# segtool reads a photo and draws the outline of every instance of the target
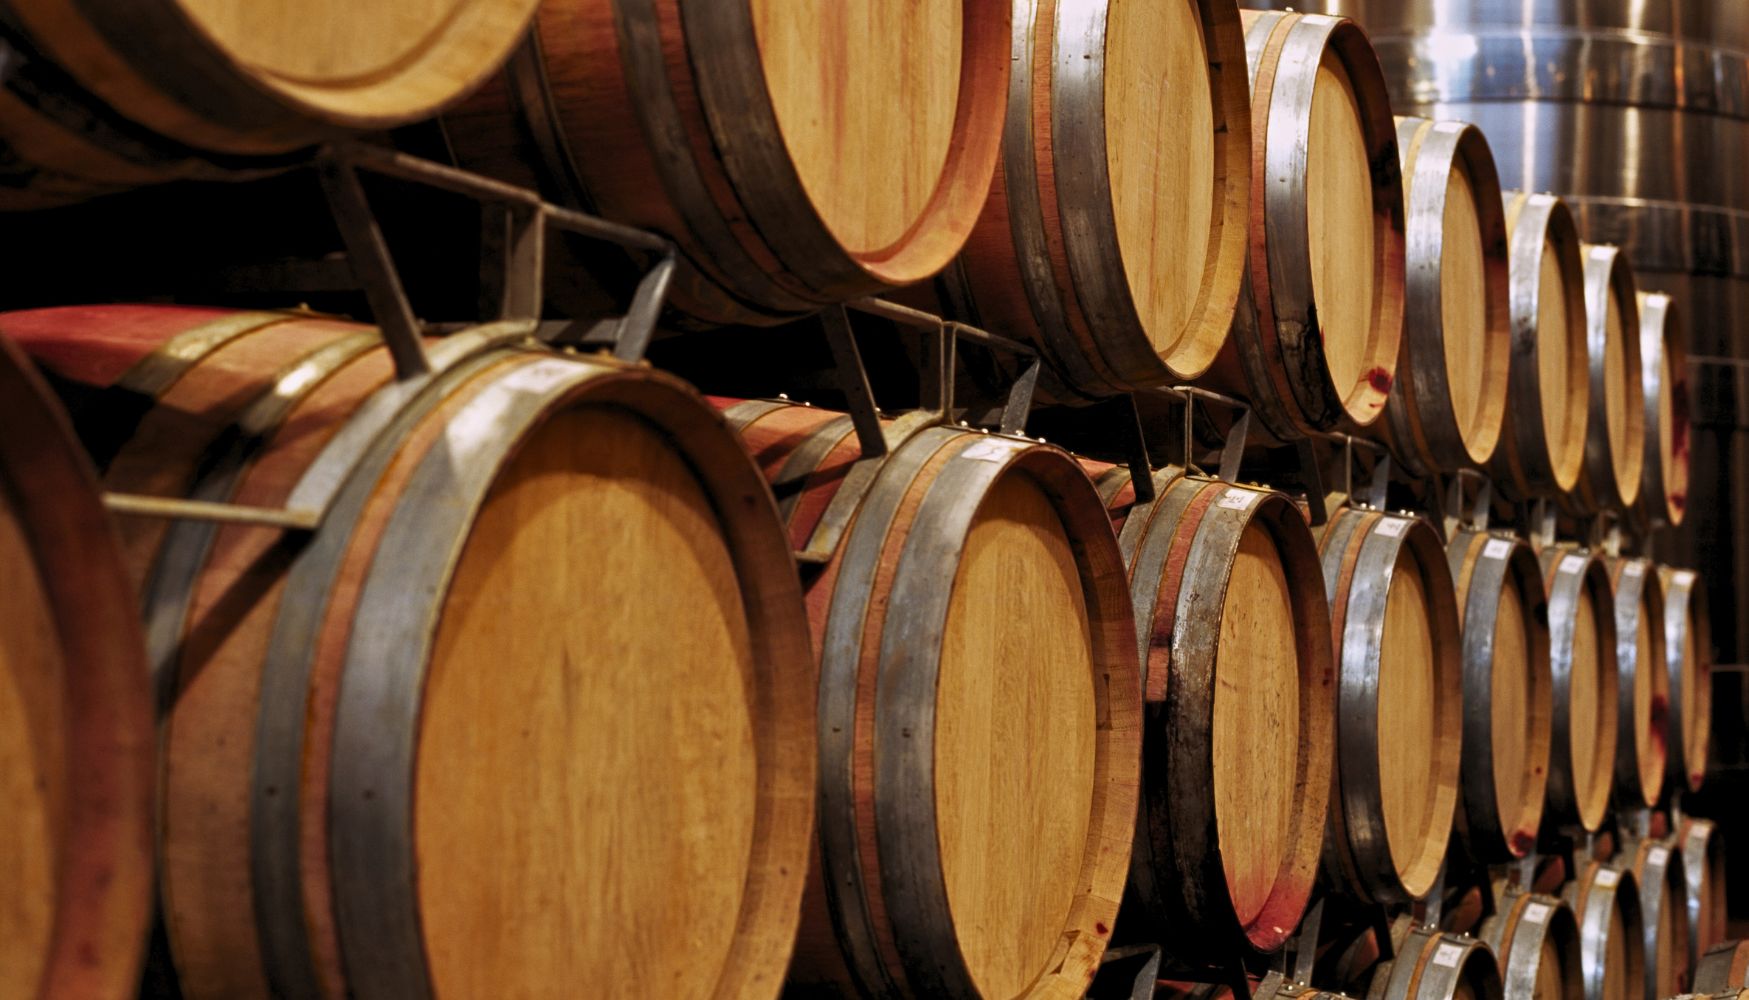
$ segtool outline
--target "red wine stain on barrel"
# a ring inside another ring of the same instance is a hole
[[[1109,928],[1104,922],[1096,922],[1095,927],[1096,933],[1103,936],[1109,933]]]
[[[1515,856],[1521,857],[1526,855],[1535,847],[1536,839],[1532,831],[1521,828],[1512,833],[1509,838],[1510,849]]]
[[[1682,491],[1675,491],[1670,494],[1669,501],[1672,507],[1677,510],[1685,510],[1686,504],[1686,494]]]
[[[1389,369],[1379,366],[1372,369],[1366,374],[1366,379],[1371,388],[1382,394],[1388,394],[1393,383],[1393,374]]]

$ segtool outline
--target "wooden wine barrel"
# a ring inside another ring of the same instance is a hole
[[[1698,960],[1693,977],[1693,987],[1698,993],[1711,994],[1749,988],[1749,940],[1722,940],[1708,947]]]
[[[1404,203],[1396,137],[1383,78],[1364,33],[1352,22],[1323,16],[1243,10],[1252,97],[1252,180],[1249,266],[1231,337],[1206,378],[1207,385],[1248,397],[1263,428],[1284,441],[1335,428],[1371,425],[1382,413],[1397,368],[1404,313]]]
[[[1645,996],[1645,951],[1642,914],[1636,878],[1631,870],[1622,870],[1595,860],[1587,861],[1563,892],[1563,897],[1573,909],[1579,925],[1581,960],[1586,1000],[1637,1000]]]
[[[452,145],[462,165],[511,180],[542,182],[551,198],[674,237],[690,261],[669,296],[676,307],[707,323],[765,322],[930,278],[957,255],[986,201],[998,152],[1009,79],[1010,7],[1008,0],[960,0],[922,5],[895,0],[796,3],[791,0],[553,0],[541,6],[531,42],[513,58],[506,75],[445,119]]]
[[[1584,244],[1590,395],[1585,468],[1574,500],[1587,509],[1625,511],[1633,506],[1639,495],[1646,452],[1645,401],[1639,331],[1640,326],[1633,273],[1625,255],[1615,246]]]
[[[1734,988],[1711,994],[1699,993],[1686,993],[1670,999],[1672,1000],[1749,1000],[1749,988]]]
[[[217,172],[195,150],[224,154],[281,154],[351,131],[374,131],[429,117],[469,92],[497,68],[530,22],[537,0],[375,0],[365,3],[253,0],[245,4],[203,0],[6,0],[0,7],[9,67],[23,67],[0,93],[0,137],[9,149],[9,191],[0,208],[42,207],[125,187]]]
[[[892,996],[1036,997],[1079,995],[1097,970],[1115,919],[1134,837],[1142,735],[1134,623],[1118,548],[1099,497],[1072,457],[1042,442],[938,426],[916,415],[887,424],[889,455],[864,460],[848,416],[780,402],[718,400],[774,484],[793,544],[828,558],[805,585],[820,667],[818,850],[790,979],[793,988]]]
[[[1467,123],[1400,117],[1396,119],[1407,216],[1403,341],[1384,418],[1373,425],[1408,469],[1423,474],[1486,465],[1500,441],[1507,402],[1512,330],[1508,290],[1509,252],[1500,186],[1489,145],[1481,131]]]
[[[1319,541],[1339,676],[1336,779],[1325,853],[1326,868],[1349,893],[1384,903],[1420,898],[1436,883],[1452,828],[1460,774],[1464,711],[1462,641],[1452,575],[1438,533],[1427,520],[1346,507],[1324,525]]]
[[[1676,842],[1683,855],[1683,869],[1687,884],[1687,902],[1691,950],[1698,956],[1727,936],[1725,853],[1722,834],[1712,821],[1685,816],[1676,834]],[[1695,988],[1701,988],[1697,973]],[[1749,987],[1749,977],[1741,984]]]
[[[1622,853],[1623,861],[1632,868],[1639,887],[1645,942],[1646,997],[1665,998],[1681,992],[1688,986],[1693,958],[1688,933],[1687,884],[1683,868],[1683,853],[1680,846],[1669,840],[1645,838],[1628,843]]]
[[[1622,802],[1631,807],[1649,807],[1657,804],[1663,793],[1670,728],[1664,598],[1655,563],[1643,558],[1604,558],[1614,594],[1620,708],[1616,760],[1616,792]]]
[[[944,295],[954,312],[981,327],[1031,339],[1047,354],[1059,378],[1081,393],[1093,396],[1187,380],[1203,373],[1227,338],[1244,269],[1251,192],[1250,103],[1244,69],[1244,40],[1234,0],[1169,0],[1163,3],[1101,2],[1070,6],[1029,0],[1016,6],[1003,156],[990,197],[959,261],[940,277]]]
[[[1463,702],[1471,708],[1463,713],[1461,785],[1457,830],[1472,857],[1487,864],[1524,856],[1535,846],[1544,806],[1550,757],[1553,679],[1550,668],[1548,614],[1541,571],[1533,549],[1521,540],[1460,528],[1447,546],[1462,628]]]
[[[1689,401],[1687,371],[1687,333],[1680,321],[1683,314],[1672,297],[1662,292],[1641,293],[1637,296],[1645,410],[1646,451],[1642,487],[1642,504],[1651,517],[1673,526],[1681,525],[1685,513],[1689,483]]]
[[[1557,897],[1503,887],[1498,894],[1497,911],[1483,922],[1478,934],[1499,956],[1505,995],[1528,1000],[1582,1000],[1584,995],[1578,927],[1571,908]]]
[[[1230,948],[1239,941],[1264,952],[1279,947],[1298,924],[1315,880],[1327,811],[1335,734],[1334,670],[1325,593],[1293,582],[1318,578],[1316,543],[1296,507],[1282,494],[1183,475],[1176,467],[1154,473],[1155,500],[1137,505],[1129,468],[1090,465],[1115,522],[1130,581],[1150,724],[1145,740],[1142,815],[1130,880],[1130,891],[1153,928],[1196,947]]]
[[[1441,933],[1437,927],[1419,927],[1410,931],[1396,949],[1395,958],[1378,964],[1367,993],[1367,1000],[1502,1000],[1504,994],[1501,975],[1494,951],[1480,938]]]
[[[1665,601],[1664,635],[1669,665],[1669,700],[1670,722],[1669,755],[1672,785],[1698,792],[1706,777],[1711,728],[1713,650],[1707,599],[1698,575],[1692,570],[1660,566],[1658,571]]]
[[[561,356],[527,345],[527,327],[507,323],[454,335],[429,348],[438,375],[395,385],[375,330],[311,315],[121,306],[0,314],[0,322],[77,396],[109,488],[278,510],[322,510],[320,522],[303,538],[271,524],[126,518],[123,544],[139,581],[163,712],[160,871],[163,918],[184,996],[392,997],[545,992],[556,982],[587,982],[614,996],[666,991],[683,979],[725,994],[775,996],[798,920],[813,808],[815,691],[804,605],[767,486],[722,419],[682,382],[645,368]],[[690,944],[679,951],[635,944],[678,935]]]
[[[144,650],[133,592],[121,565],[113,525],[101,504],[94,476],[62,412],[26,358],[13,344],[0,337],[0,565],[5,565],[7,595],[0,621],[0,799],[7,817],[0,824],[0,856],[6,900],[0,907],[0,995],[55,1000],[124,1000],[137,994],[150,911],[152,886],[153,732]]]
[[[1549,612],[1554,702],[1548,808],[1556,822],[1575,823],[1592,832],[1602,827],[1611,799],[1619,726],[1618,710],[1620,688],[1613,592],[1605,563],[1588,551],[1549,546],[1541,554]]]
[[[1512,340],[1507,413],[1502,440],[1490,467],[1495,477],[1522,497],[1561,495],[1575,489],[1584,465],[1590,389],[1584,275],[1579,236],[1567,204],[1554,195],[1506,191],[1506,223],[1510,233],[1510,296]]]

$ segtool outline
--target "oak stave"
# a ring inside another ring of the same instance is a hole
[[[1500,442],[1506,411],[1512,332],[1508,291],[1509,251],[1500,185],[1486,137],[1471,124],[1399,116],[1396,120],[1406,206],[1405,297],[1402,347],[1383,417],[1374,426],[1398,458],[1416,473],[1447,472],[1488,463]]]
[[[1586,1000],[1631,1000],[1644,996],[1646,979],[1644,926],[1637,879],[1632,871],[1594,860],[1587,862],[1563,891],[1563,897],[1572,908],[1579,923],[1582,965]]]
[[[963,246],[986,200],[998,152],[1009,76],[1010,4],[1004,0],[971,0],[922,6],[885,0],[797,5],[774,0],[560,0],[541,5],[530,42],[512,60],[506,73],[445,119],[452,144],[463,166],[510,180],[539,181],[553,200],[664,233],[678,242],[686,257],[669,296],[675,307],[699,324],[773,323],[832,304],[928,279],[947,265]],[[516,137],[529,135],[539,156],[532,176]]]
[[[1373,974],[1366,1000],[1503,1000],[1503,984],[1495,954],[1489,944],[1479,938],[1442,933],[1435,927],[1417,927],[1410,930],[1395,951],[1396,958],[1379,963]]]
[[[1684,857],[1681,845],[1672,838],[1644,838],[1625,844],[1622,856],[1638,882],[1645,937],[1645,998],[1659,1000],[1684,991],[1688,987],[1694,956],[1688,933],[1687,883],[1683,867]]]
[[[125,550],[141,589],[163,712],[162,907],[184,995],[418,997],[588,979],[615,993],[672,985],[681,961],[703,989],[775,997],[793,938],[811,822],[813,692],[804,607],[766,486],[719,417],[679,381],[656,373],[529,348],[525,328],[512,323],[459,333],[429,346],[439,376],[396,385],[376,330],[305,314],[241,313],[173,307],[98,307],[0,315],[62,382],[86,385],[81,422],[120,433],[104,474],[111,489],[294,509],[333,496],[319,528],[300,546],[269,527],[134,519],[123,525]],[[597,549],[587,579],[528,563],[591,534],[581,506],[594,516],[640,518],[641,528]],[[646,690],[570,665],[570,648],[616,649],[665,684]],[[650,607],[680,613],[660,587],[626,587],[638,572],[660,574],[695,625],[684,645],[662,629],[638,629]],[[692,929],[686,956],[626,955],[666,920]],[[635,755],[649,799],[625,788],[615,756]],[[610,764],[566,770],[517,765],[578,754]],[[703,799],[702,815],[664,818],[669,804]],[[545,943],[577,925],[589,928],[565,950]],[[543,616],[540,630],[500,625],[518,614]],[[559,704],[577,729],[541,710]],[[552,809],[581,814],[552,826]],[[452,877],[419,881],[421,867]]]
[[[1505,191],[1506,215],[1511,238],[1510,277],[1512,360],[1507,379],[1509,404],[1500,446],[1489,468],[1521,497],[1554,496],[1574,490],[1584,466],[1590,395],[1585,285],[1580,239],[1565,201],[1553,195]]]
[[[1316,543],[1294,505],[1284,495],[1188,476],[1173,466],[1154,473],[1155,500],[1137,505],[1129,468],[1086,463],[1117,525],[1134,604],[1148,726],[1144,746],[1143,806],[1128,891],[1144,921],[1188,945],[1226,953],[1237,943],[1261,952],[1277,949],[1297,926],[1313,889],[1325,824],[1334,744],[1334,672],[1325,595],[1319,588],[1295,587],[1291,581],[1317,578]],[[1258,745],[1259,731],[1271,733],[1268,751]]]
[[[1463,650],[1454,585],[1443,545],[1429,521],[1346,507],[1322,527],[1319,543],[1338,669],[1337,764],[1323,866],[1346,892],[1376,902],[1399,902],[1422,897],[1434,886],[1443,862],[1458,799],[1463,737]]]
[[[1587,511],[1628,511],[1639,498],[1645,455],[1645,395],[1642,373],[1637,295],[1633,271],[1624,253],[1615,246],[1584,244],[1590,412],[1588,418],[1585,468],[1576,492],[1567,499]]]
[[[1672,297],[1662,292],[1639,292],[1637,298],[1640,321],[1639,332],[1645,403],[1646,452],[1641,493],[1641,507],[1649,517],[1673,526],[1681,526],[1686,510],[1689,480],[1690,401],[1688,387],[1687,332],[1682,322],[1684,315]]]
[[[1484,921],[1477,935],[1493,949],[1500,961],[1505,994],[1531,1000],[1583,1000],[1585,986],[1581,970],[1579,931],[1572,909],[1561,898],[1501,887],[1498,896],[1497,912]]]
[[[1620,715],[1616,759],[1616,790],[1619,798],[1627,807],[1652,807],[1663,797],[1670,733],[1670,695],[1666,643],[1664,596],[1656,565],[1644,558],[1608,557],[1604,560],[1614,589]]]
[[[1576,823],[1589,832],[1601,828],[1610,807],[1618,740],[1620,686],[1613,593],[1609,573],[1602,559],[1588,551],[1549,546],[1540,555],[1549,602],[1551,665],[1554,682],[1554,704],[1547,818],[1558,823]]]
[[[989,200],[960,258],[937,279],[944,299],[970,323],[1032,341],[1045,352],[1063,386],[1046,385],[1049,395],[1070,401],[1183,381],[1203,374],[1227,339],[1244,270],[1252,183],[1250,98],[1244,73],[1244,37],[1234,0],[1178,0],[1144,6],[1115,0],[1083,5],[1028,0],[1015,5],[1013,55],[1002,156]]]
[[[1553,707],[1548,614],[1541,571],[1533,550],[1523,541],[1460,528],[1447,546],[1462,626],[1464,692],[1462,778],[1457,830],[1472,857],[1489,864],[1525,856],[1535,845],[1542,818],[1548,780]]]
[[[1081,994],[1095,973],[1116,919],[1134,832],[1142,728],[1134,626],[1118,548],[1099,498],[1073,458],[1044,443],[937,426],[929,415],[911,415],[885,424],[889,455],[865,460],[848,416],[782,402],[717,400],[772,482],[794,547],[827,557],[805,587],[820,665],[818,847],[788,989],[810,995],[1057,997]],[[1039,718],[1053,728],[1017,743],[956,748],[946,741],[974,708],[997,718]],[[1010,685],[971,692],[951,679],[995,676],[991,661],[956,652],[959,637],[995,632],[1011,645],[983,653],[1000,658],[1006,676],[1061,680],[1067,695]],[[980,830],[948,809],[982,789],[1009,786],[1014,803],[990,802]],[[991,552],[1001,552],[1034,587],[1007,586],[976,593]],[[1061,754],[1029,776],[995,766],[1028,766],[1040,747]],[[999,550],[977,539],[1009,520],[1027,533],[998,535]],[[1033,823],[1022,830],[1008,820],[1019,809],[1034,810]],[[1042,604],[1046,575],[1067,591]],[[971,595],[961,618],[951,617],[961,592]],[[1010,510],[1018,496],[1031,508],[1024,520]],[[1049,545],[1049,573],[1034,547]],[[1023,869],[1037,879],[1024,885],[1014,876]]]
[[[1698,791],[1706,780],[1712,721],[1712,679],[1713,650],[1708,605],[1699,575],[1695,571],[1660,565],[1658,571],[1665,600],[1664,640],[1669,662],[1669,737],[1670,787]]]
[[[0,908],[0,994],[46,1000],[125,1000],[138,991],[150,914],[152,889],[153,731],[144,650],[134,597],[123,570],[113,524],[102,505],[95,477],[62,411],[22,351],[0,337],[0,408],[7,429],[0,439],[0,559],[6,567],[7,610],[0,622],[0,797],[7,813],[0,834],[7,900]]]
[[[1284,441],[1334,429],[1368,426],[1380,417],[1392,385],[1403,334],[1405,225],[1401,170],[1385,83],[1364,33],[1352,22],[1320,16],[1243,10],[1252,94],[1253,159],[1249,264],[1232,334],[1204,381],[1208,386],[1249,398],[1262,429]],[[1311,161],[1307,139],[1315,126],[1339,153]]]
[[[401,0],[367,4],[262,2],[239,5],[199,0],[8,0],[0,6],[5,48],[29,69],[0,95],[0,139],[12,154],[20,177],[0,206],[10,209],[46,207],[129,187],[190,177],[218,178],[258,157],[271,159],[349,133],[378,131],[429,117],[469,92],[497,67],[522,33],[535,9],[535,0],[467,0],[439,5]]]
[[[1695,959],[1695,986],[1700,989],[1698,957],[1726,938],[1728,930],[1726,899],[1725,852],[1722,833],[1713,821],[1685,816],[1676,832],[1676,841],[1683,855],[1683,869],[1687,883],[1687,903],[1691,952]],[[1742,985],[1749,986],[1749,977],[1745,977]]]

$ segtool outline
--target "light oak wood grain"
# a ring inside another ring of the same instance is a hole
[[[1489,292],[1477,194],[1467,166],[1460,160],[1447,177],[1440,270],[1441,314],[1446,349],[1444,360],[1454,414],[1466,442],[1471,445],[1471,457],[1480,462],[1493,453],[1490,438],[1497,439],[1504,402],[1508,344],[1503,325],[1489,329]]]
[[[1360,105],[1345,66],[1335,52],[1325,51],[1314,77],[1307,156],[1306,205],[1312,285],[1323,335],[1324,351],[1333,383],[1344,393],[1365,381],[1375,348],[1374,286],[1377,281],[1372,174]]]
[[[1429,858],[1443,853],[1450,816],[1440,816],[1435,806],[1443,794],[1448,802],[1456,786],[1440,787],[1453,777],[1447,764],[1455,760],[1461,732],[1442,729],[1436,698],[1440,685],[1431,597],[1421,575],[1426,570],[1409,551],[1400,553],[1387,595],[1379,659],[1378,694],[1378,733],[1381,816],[1399,876],[1417,887],[1426,877]]]
[[[1546,759],[1547,725],[1547,692],[1538,697],[1539,672],[1531,659],[1533,649],[1529,605],[1521,582],[1510,576],[1499,600],[1493,643],[1493,659],[1490,688],[1490,710],[1492,714],[1492,772],[1504,831],[1535,830],[1534,818],[1528,822],[1525,813],[1540,814],[1540,794],[1535,805],[1524,801],[1523,791],[1526,785],[1541,789],[1545,781],[1526,773],[1528,768],[1540,767],[1530,749],[1537,743],[1534,733],[1541,729]],[[1542,709],[1540,720],[1536,710],[1540,702]]]
[[[1291,585],[1283,569],[1284,559],[1269,531],[1256,523],[1245,527],[1228,582],[1220,627],[1219,673],[1215,692],[1212,751],[1217,809],[1222,816],[1241,820],[1220,825],[1220,848],[1235,909],[1242,923],[1255,920],[1268,902],[1293,842],[1297,801],[1297,759],[1301,752],[1300,668]],[[1270,733],[1268,739],[1256,739],[1258,732]]]
[[[499,477],[470,535],[444,608],[427,684],[420,734],[416,815],[422,920],[438,996],[536,995],[559,983],[615,983],[617,990],[704,997],[734,947],[756,821],[758,684],[734,562],[708,494],[655,428],[619,411],[577,409],[542,426]]]
[[[72,679],[56,634],[53,608],[38,579],[35,560],[18,513],[9,501],[0,500],[0,566],[7,567],[8,597],[0,606],[0,802],[5,802],[6,822],[0,822],[0,884],[7,886],[0,908],[0,991],[15,996],[36,995],[44,982],[62,906],[59,883],[64,840],[69,834],[68,740],[65,687]]]
[[[1183,349],[1179,342],[1197,331],[1193,324],[1204,305],[1218,247],[1220,182],[1215,109],[1208,78],[1211,53],[1196,0],[1112,0],[1108,10],[1105,76],[1106,141],[1114,223],[1124,271],[1145,331],[1161,356],[1169,358]],[[1205,346],[1194,353],[1212,354]]]
[[[986,997],[1021,997],[1044,970],[1074,902],[1088,832],[1095,781],[1096,708],[1088,617],[1071,543],[1049,499],[1028,476],[1011,476],[999,481],[983,501],[971,528],[954,586],[938,684],[935,753],[937,823],[943,875],[962,953],[975,982]]]
[[[1589,395],[1583,316],[1574,317],[1568,305],[1575,290],[1569,288],[1560,260],[1561,249],[1545,238],[1538,268],[1538,375],[1542,393],[1544,432],[1556,469],[1564,473],[1570,470],[1569,483],[1576,481],[1583,458],[1586,415]]]

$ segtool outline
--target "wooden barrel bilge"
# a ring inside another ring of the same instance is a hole
[[[820,667],[818,850],[791,974],[791,990],[839,995],[1014,997],[1080,997],[1096,972],[1116,917],[1134,836],[1141,749],[1140,695],[1134,624],[1120,555],[1099,497],[1073,457],[1039,441],[960,430],[916,413],[885,424],[890,453],[865,460],[848,416],[782,402],[717,400],[772,480],[794,547],[826,556],[805,585]]]
[[[1547,604],[1540,566],[1530,546],[1522,540],[1467,529],[1455,531],[1447,547],[1462,623],[1464,704],[1461,786],[1457,831],[1472,858],[1489,864],[1525,856],[1535,846],[1544,808],[1549,770],[1553,696]]]
[[[1670,728],[1669,751],[1671,786],[1698,792],[1705,780],[1710,750],[1713,652],[1707,599],[1698,574],[1691,570],[1660,566],[1658,571],[1664,595],[1665,611],[1664,637],[1668,659]]]
[[[1494,475],[1520,497],[1558,496],[1575,489],[1584,466],[1590,395],[1584,271],[1579,237],[1568,205],[1556,196],[1509,191],[1504,192],[1510,247],[1511,362],[1507,378],[1509,403],[1501,444],[1490,466]]]
[[[1407,213],[1403,341],[1384,417],[1374,425],[1408,469],[1423,474],[1486,465],[1499,444],[1506,412],[1511,343],[1508,242],[1500,186],[1490,148],[1481,131],[1465,123],[1402,117],[1396,118]]]
[[[1249,268],[1230,340],[1203,381],[1211,387],[1249,398],[1262,429],[1286,441],[1337,428],[1371,425],[1382,414],[1397,367],[1404,315],[1404,205],[1396,136],[1383,77],[1363,31],[1345,18],[1243,10],[1252,98],[1252,181]]]
[[[1616,246],[1584,244],[1590,411],[1588,417],[1585,469],[1572,500],[1587,511],[1628,511],[1639,498],[1646,452],[1645,403],[1637,296],[1633,272],[1626,256]]]
[[[376,131],[427,118],[468,93],[497,68],[527,27],[536,0],[374,0],[369,4],[322,0],[252,0],[243,4],[210,0],[7,0],[0,8],[11,75],[0,95],[0,135],[9,150],[9,183],[0,208],[45,207],[111,190],[192,176],[219,176],[206,153],[257,156],[286,153],[352,131]]]
[[[1661,292],[1638,293],[1640,351],[1642,360],[1646,443],[1641,505],[1648,517],[1679,527],[1685,516],[1689,483],[1689,454],[1690,442],[1687,343],[1687,331],[1681,324],[1682,312],[1672,297]]]
[[[1488,943],[1477,937],[1441,933],[1436,927],[1419,926],[1409,929],[1395,949],[1395,957],[1379,964],[1372,974],[1366,1000],[1503,1000],[1503,984],[1496,956]]]
[[[705,323],[767,323],[932,277],[959,252],[987,199],[1000,142],[1010,69],[1010,0],[953,0],[927,4],[876,0],[554,0],[541,5],[533,35],[500,79],[445,119],[452,144],[463,166],[546,190],[552,199],[666,234],[678,242],[688,260],[669,297],[680,310]]]
[[[1586,1000],[1637,1000],[1646,996],[1644,928],[1637,881],[1632,871],[1621,869],[1604,862],[1593,860],[1585,862],[1563,891],[1563,897],[1573,909],[1579,923],[1582,966]]]
[[[1239,13],[1233,0],[1109,0],[1081,5],[1028,0],[1016,4],[1012,66],[1002,158],[990,198],[961,258],[939,278],[947,306],[977,325],[1037,342],[1073,394],[1096,396],[1183,381],[1203,373],[1227,339],[1245,265],[1252,179],[1250,106]]]
[[[1424,519],[1347,506],[1322,527],[1319,541],[1338,671],[1337,765],[1324,861],[1339,885],[1363,899],[1394,903],[1422,897],[1434,886],[1443,862],[1452,826],[1460,782],[1464,708],[1462,640],[1452,574],[1438,532]]]
[[[1575,824],[1590,832],[1602,827],[1611,802],[1619,727],[1619,675],[1613,595],[1605,562],[1588,551],[1551,546],[1542,549],[1541,558],[1549,604],[1551,667],[1555,685],[1548,806],[1549,819],[1561,824]]]
[[[1723,835],[1713,821],[1684,816],[1676,833],[1677,844],[1683,855],[1683,868],[1687,883],[1687,901],[1691,948],[1698,957],[1726,938],[1728,932]],[[1695,987],[1702,988],[1697,977]],[[1749,986],[1749,977],[1741,984]]]
[[[1693,988],[1697,993],[1714,994],[1732,990],[1749,988],[1749,940],[1722,940],[1705,949],[1698,960],[1693,977]]]
[[[1155,931],[1226,954],[1236,944],[1271,952],[1294,931],[1313,888],[1326,819],[1335,734],[1334,667],[1325,594],[1293,582],[1317,579],[1316,543],[1295,506],[1280,493],[1219,482],[1168,467],[1154,473],[1155,500],[1137,505],[1130,468],[1089,465],[1117,527],[1136,613],[1138,649],[1143,666],[1146,725],[1142,813],[1129,890]]]
[[[1583,1000],[1584,994],[1578,926],[1571,908],[1560,898],[1509,888],[1497,886],[1497,912],[1484,921],[1477,935],[1493,948],[1500,962],[1505,995],[1528,1000]]]
[[[0,995],[48,1000],[123,1000],[136,996],[150,913],[152,884],[153,732],[144,648],[134,595],[122,566],[113,525],[102,507],[95,478],[62,412],[26,358],[9,342],[0,338],[0,524],[0,566],[4,566],[8,592],[0,622],[0,799],[7,817],[0,824],[0,859],[7,901],[0,908]]]
[[[720,417],[682,382],[644,368],[563,356],[528,346],[524,326],[479,327],[430,345],[436,375],[396,384],[376,330],[308,314],[238,313],[177,307],[94,307],[5,314],[0,320],[67,389],[111,490],[298,511],[327,500],[320,523],[304,538],[265,524],[126,518],[123,544],[142,595],[163,714],[159,842],[162,916],[183,992],[188,997],[434,997],[544,991],[563,981],[622,995],[689,987],[702,995],[776,996],[796,925],[813,815],[814,678],[801,595],[767,485]],[[680,935],[687,949],[644,948],[635,942]]]
[[[1619,681],[1619,716],[1615,782],[1618,801],[1632,808],[1657,806],[1663,794],[1670,734],[1670,699],[1663,588],[1655,564],[1645,558],[1605,557],[1614,595]]]
[[[1684,872],[1684,857],[1681,845],[1668,838],[1641,838],[1624,844],[1623,859],[1632,869],[1639,886],[1645,944],[1645,997],[1661,1000],[1687,989],[1694,958],[1688,931],[1687,881]]]

